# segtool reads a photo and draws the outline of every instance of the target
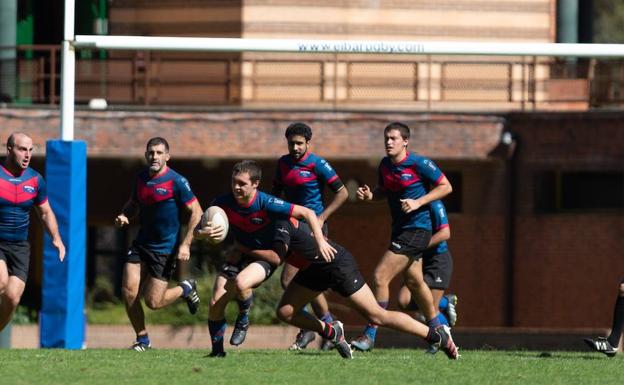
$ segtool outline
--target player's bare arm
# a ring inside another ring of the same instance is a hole
[[[321,227],[315,213],[311,210],[302,206],[294,205],[292,213],[292,216],[296,218],[305,220],[311,228],[318,246],[318,250],[321,257],[326,261],[332,261],[337,251],[328,243],[323,235]]]
[[[53,246],[58,249],[59,255],[59,260],[62,262],[64,259],[66,251],[59,232],[58,225],[55,215],[51,208],[49,202],[45,202],[45,203],[39,206],[35,206],[36,210],[40,217],[43,223],[46,230],[51,238]]]
[[[139,208],[138,204],[131,199],[124,204],[121,213],[115,219],[115,226],[122,227],[128,225],[131,219],[137,215]]]
[[[195,228],[200,221],[203,213],[201,206],[197,200],[193,200],[190,204],[186,205],[186,210],[190,212],[189,220],[188,221],[186,231],[178,248],[178,252],[177,257],[180,260],[185,261],[190,258],[190,247],[193,237],[193,233]]]
[[[446,177],[447,176],[443,176],[439,183],[425,195],[417,199],[401,199],[401,205],[403,212],[408,213],[416,210],[423,206],[428,204],[432,202],[443,198],[448,195],[452,192],[452,186]]]
[[[347,187],[343,185],[336,193],[334,197],[331,202],[325,209],[318,217],[319,223],[321,228],[329,218],[339,207],[343,205],[348,198],[348,192]]]
[[[428,248],[430,248],[450,239],[451,238],[451,234],[450,227],[446,226],[433,234],[428,245]]]

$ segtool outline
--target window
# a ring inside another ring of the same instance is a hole
[[[598,172],[588,171],[546,171],[535,174],[535,207],[538,212],[587,211],[594,211],[618,209],[624,209],[624,172],[618,171],[602,171]]]

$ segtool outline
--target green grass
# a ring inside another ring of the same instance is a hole
[[[611,359],[597,353],[559,352],[544,353],[521,351],[463,351],[459,361],[450,361],[442,354],[431,356],[415,350],[393,349],[378,349],[370,353],[357,354],[352,361],[343,360],[334,352],[321,352],[314,350],[291,352],[283,350],[248,350],[230,351],[225,359],[206,358],[203,350],[154,350],[143,353],[124,350],[97,350],[75,351],[53,350],[0,350],[0,370],[3,384],[19,385],[24,384],[130,384],[134,385],[149,384],[199,384],[276,385],[280,384],[313,385],[336,384],[344,385],[401,384],[463,385],[468,384],[543,384],[554,385],[620,384],[624,378],[624,356]]]

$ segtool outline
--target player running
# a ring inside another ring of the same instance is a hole
[[[119,228],[128,225],[131,218],[139,214],[140,230],[127,255],[124,270],[122,288],[126,311],[136,334],[136,340],[130,348],[136,351],[144,351],[152,348],[145,324],[143,308],[140,301],[141,291],[148,308],[155,310],[168,306],[179,298],[185,298],[191,314],[196,314],[200,301],[194,280],[183,280],[176,287],[168,288],[168,283],[174,272],[177,260],[184,261],[190,259],[190,246],[193,236],[193,230],[201,218],[202,210],[186,179],[166,165],[170,158],[168,142],[164,138],[154,137],[147,142],[145,156],[148,165],[137,175],[132,188],[132,194],[114,221]],[[187,225],[187,229],[180,243],[178,239],[181,225],[179,216],[181,209],[190,213]]]
[[[25,134],[18,131],[10,135],[6,142],[7,156],[3,165],[0,165],[0,230],[0,332],[10,322],[23,294],[28,276],[30,256],[30,245],[28,241],[28,234],[30,218],[30,211],[34,207],[52,241],[52,245],[58,250],[59,261],[63,262],[65,255],[65,248],[60,235],[56,218],[48,201],[46,185],[45,181],[41,175],[29,167],[32,158],[33,146],[32,138]]]
[[[315,212],[326,236],[328,232],[327,219],[348,199],[348,191],[330,163],[310,151],[310,141],[312,137],[312,130],[306,123],[296,122],[289,125],[285,132],[289,153],[281,157],[278,161],[272,194],[279,196],[283,193],[287,201],[309,208]],[[311,301],[312,308],[317,316],[326,323],[333,320],[325,297],[322,293]],[[291,350],[305,349],[315,338],[315,333],[308,330],[300,330],[294,343],[290,346]],[[287,262],[283,267],[281,279],[282,287],[286,288],[299,269]],[[326,185],[335,194],[329,205],[325,206],[323,202],[323,189]],[[331,348],[331,342],[324,339],[321,345],[321,350],[327,350]]]
[[[357,198],[366,201],[386,199],[392,216],[392,229],[390,245],[376,267],[374,274],[374,289],[378,304],[383,308],[387,308],[389,297],[389,283],[398,273],[408,271],[413,296],[417,299],[429,327],[435,329],[442,323],[434,306],[431,292],[424,280],[422,272],[422,253],[429,245],[432,226],[429,211],[429,203],[438,200],[452,192],[452,186],[439,168],[429,159],[407,151],[410,134],[409,126],[395,121],[384,128],[384,143],[387,156],[380,161],[377,186],[372,190],[366,185],[357,189]],[[377,327],[372,320],[366,327],[363,334],[350,343],[358,350],[370,350],[374,345]],[[408,266],[414,267],[407,271]]]
[[[284,293],[277,310],[278,317],[283,321],[298,327],[314,331],[333,342],[340,355],[345,358],[352,358],[353,351],[345,340],[343,327],[341,321],[325,322],[301,310],[309,301],[320,293],[330,288],[348,300],[351,306],[371,322],[423,338],[430,344],[444,351],[450,359],[457,359],[459,355],[450,333],[450,329],[445,325],[438,325],[433,328],[429,328],[404,313],[386,310],[378,305],[372,292],[364,280],[352,255],[345,248],[332,241],[328,241],[337,251],[333,259],[321,258],[317,252],[315,240],[306,224],[294,220],[278,222],[273,247],[274,251],[282,258],[294,259],[299,264],[307,267],[300,269]]]
[[[336,251],[324,240],[321,228],[313,211],[302,206],[295,205],[258,190],[262,171],[255,161],[246,160],[236,164],[233,169],[231,184],[231,192],[217,197],[212,204],[221,207],[226,213],[232,233],[240,250],[256,249],[270,251],[275,229],[275,220],[292,216],[304,220],[309,223],[316,237],[315,250],[325,258],[331,258]],[[248,313],[252,302],[252,288],[256,287],[270,277],[281,261],[273,251],[263,254],[258,258],[244,253],[238,258],[234,259],[230,257],[215,281],[209,312],[208,323],[212,346],[211,357],[225,357],[223,338],[226,329],[225,308],[228,302],[237,297],[240,309],[230,341],[231,345],[239,345],[244,341],[249,325]],[[204,227],[195,231],[196,237],[218,237],[223,234],[224,228],[208,223]]]

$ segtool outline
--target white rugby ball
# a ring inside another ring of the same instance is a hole
[[[224,210],[217,206],[210,206],[205,211],[201,219],[201,227],[207,226],[207,223],[210,222],[216,225],[221,225],[225,230],[222,236],[218,238],[208,237],[204,238],[213,244],[217,244],[221,242],[226,238],[229,228],[229,224],[227,216]]]

